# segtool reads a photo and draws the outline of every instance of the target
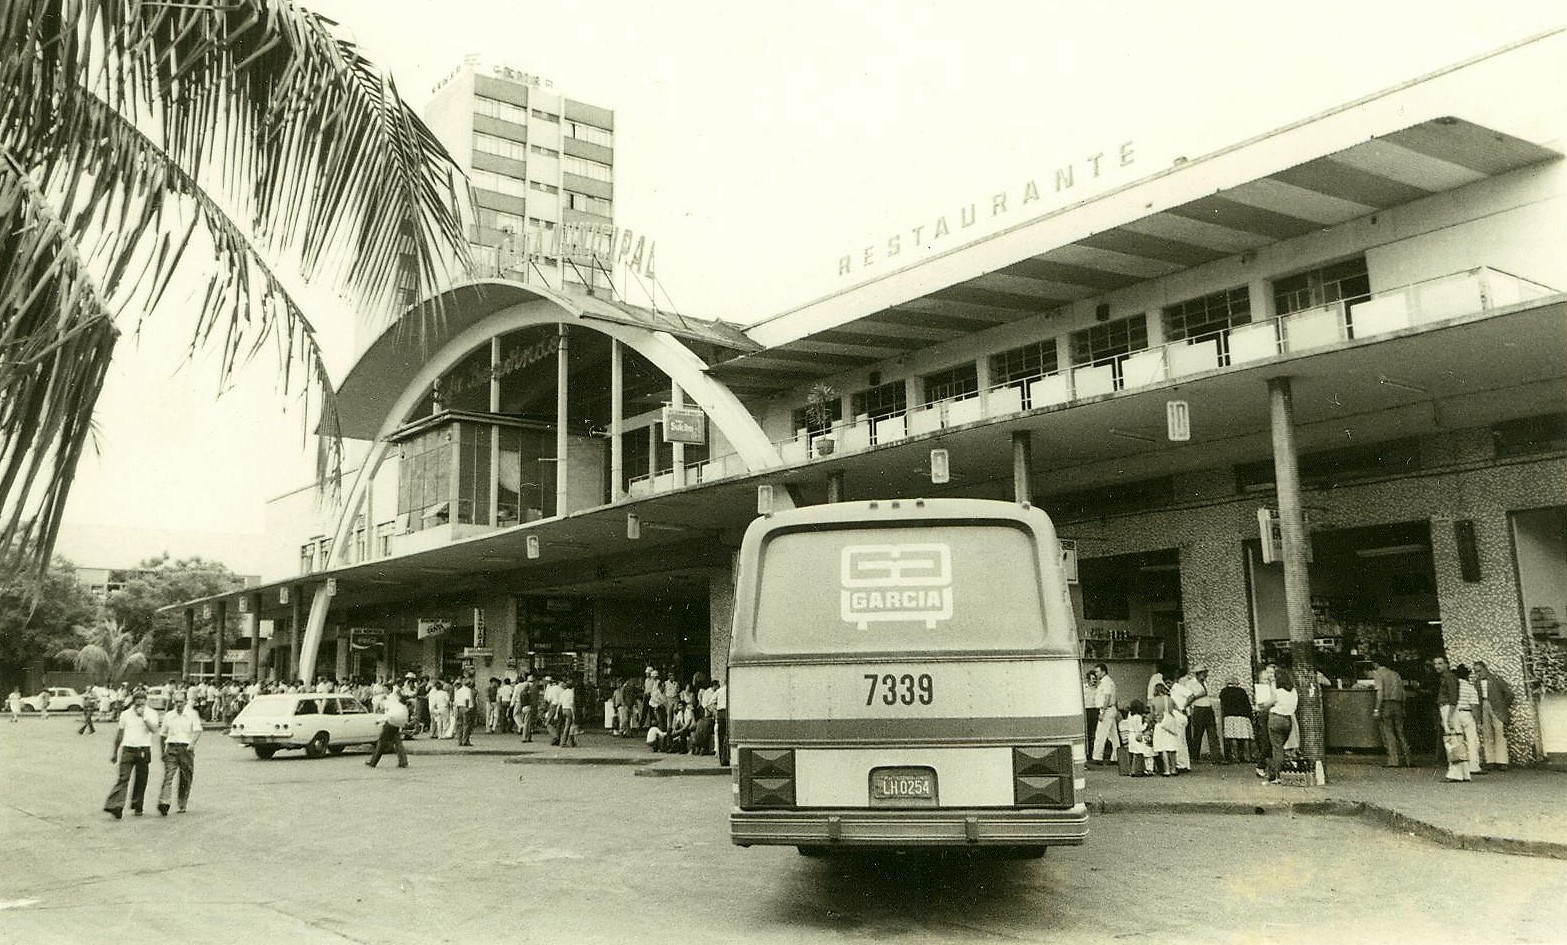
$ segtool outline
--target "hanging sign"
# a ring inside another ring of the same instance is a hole
[[[705,416],[701,410],[693,408],[664,407],[662,411],[663,439],[664,443],[673,443],[701,445],[705,443]]]
[[[452,622],[448,619],[418,618],[417,623],[417,638],[421,639],[446,633],[452,627]]]

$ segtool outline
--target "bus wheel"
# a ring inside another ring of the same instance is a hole
[[[829,852],[829,847],[818,845],[798,845],[796,848],[799,855],[807,857],[817,858],[827,856]]]

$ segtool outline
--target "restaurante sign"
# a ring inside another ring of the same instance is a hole
[[[901,264],[907,256],[939,248],[941,240],[950,238],[954,231],[973,228],[988,229],[1021,217],[1034,215],[1062,206],[1066,201],[1089,187],[1102,186],[1135,163],[1134,141],[1126,141],[1107,151],[1099,151],[1084,158],[1055,167],[1047,176],[1030,178],[1015,187],[994,192],[987,201],[975,200],[956,208],[956,213],[942,213],[886,237],[884,241],[872,243],[838,258],[837,273],[840,277],[872,269],[887,263]]]

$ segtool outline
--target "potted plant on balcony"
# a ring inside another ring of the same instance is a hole
[[[837,400],[837,391],[825,383],[817,382],[807,392],[804,413],[808,435],[812,436],[811,442],[819,456],[832,455],[836,443],[830,434],[833,421],[832,406]]]

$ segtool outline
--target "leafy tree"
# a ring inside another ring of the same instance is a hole
[[[81,639],[79,647],[62,649],[56,654],[55,659],[71,661],[77,670],[89,674],[96,684],[112,686],[123,680],[132,672],[148,668],[153,635],[145,634],[138,640],[115,619],[107,618],[91,629],[77,628],[76,633]]]
[[[177,313],[191,326],[188,356],[211,346],[219,355],[220,381],[266,347],[278,352],[285,393],[300,365],[320,405],[329,442],[336,443],[331,391],[312,324],[272,268],[279,261],[348,297],[361,314],[386,316],[446,283],[468,260],[458,205],[461,175],[431,132],[399,98],[394,85],[321,17],[280,0],[7,0],[0,4],[0,575],[30,570],[42,580],[120,329],[115,323]],[[206,286],[193,305],[158,307],[173,281]]]
[[[159,613],[160,608],[241,588],[245,581],[222,563],[196,556],[174,560],[165,554],[139,562],[122,588],[109,596],[105,609],[130,633],[153,638],[149,655],[177,657],[182,654],[185,624],[183,612]],[[211,647],[213,634],[211,626],[204,622],[198,628],[195,642],[198,649]],[[239,620],[232,614],[225,634],[230,641],[235,641]]]
[[[74,565],[57,556],[41,579],[18,577],[0,583],[0,678],[7,686],[21,684],[27,667],[48,659],[61,649],[77,642],[74,627],[94,624],[101,618],[100,603],[77,580]]]

